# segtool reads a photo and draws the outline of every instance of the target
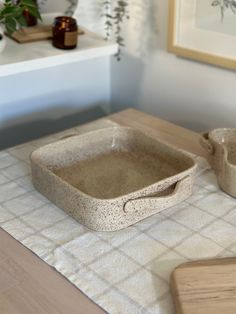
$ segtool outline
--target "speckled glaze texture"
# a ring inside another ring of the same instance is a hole
[[[140,132],[131,128],[121,127],[113,127],[87,133],[62,140],[42,147],[33,152],[31,156],[31,163],[33,182],[36,189],[82,224],[95,231],[113,231],[125,228],[147,217],[157,213],[186,199],[191,195],[196,167],[194,160],[187,154],[147,136]]]
[[[223,191],[232,196],[236,198],[236,129],[220,128],[221,129],[216,129],[208,133],[203,134],[201,141],[202,146],[208,151],[208,160],[210,164],[214,170],[218,180],[218,182]]]

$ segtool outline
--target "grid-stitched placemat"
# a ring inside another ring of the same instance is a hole
[[[31,183],[29,161],[30,152],[42,145],[74,132],[85,132],[90,130],[114,125],[110,120],[102,120],[97,122],[25,144],[0,152],[0,226],[15,238],[35,253],[42,259],[54,267],[109,313],[140,313],[173,314],[174,311],[169,291],[169,277],[172,270],[179,264],[187,261],[211,257],[218,257],[236,255],[236,201],[219,190],[213,173],[203,158],[196,158],[199,164],[198,173],[193,195],[185,202],[166,210],[122,231],[110,233],[93,232],[79,224],[35,191]]]

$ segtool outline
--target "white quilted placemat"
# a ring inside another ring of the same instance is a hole
[[[91,299],[109,313],[152,314],[173,314],[174,310],[169,290],[169,280],[170,274],[176,266],[184,262],[204,258],[209,258],[236,255],[236,201],[219,190],[213,173],[203,158],[196,158],[199,164],[198,173],[193,195],[187,201],[121,231],[110,233],[93,232],[79,224],[45,198],[35,191],[31,183],[29,157],[30,152],[44,144],[54,141],[63,136],[77,132],[82,133],[90,130],[115,125],[110,121],[105,119],[100,121],[41,139],[0,152],[0,226],[15,238],[35,253],[43,260],[54,267],[87,295]]]

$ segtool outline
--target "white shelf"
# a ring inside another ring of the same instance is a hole
[[[76,49],[68,51],[64,50],[60,50],[53,47],[50,40],[46,40],[32,43],[23,44],[19,44],[8,38],[7,39],[7,45],[4,51],[0,55],[0,77],[1,77],[47,68],[65,64],[82,61],[115,54],[117,52],[118,48],[117,44],[105,40],[101,37],[85,29],[85,34],[79,37],[78,47]]]

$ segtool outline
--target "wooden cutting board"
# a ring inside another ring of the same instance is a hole
[[[236,314],[236,258],[227,258],[223,259],[217,259],[186,263],[176,268],[171,277],[171,289],[176,308],[176,314]]]
[[[13,33],[13,34],[10,35],[6,34],[10,37],[19,43],[26,43],[38,41],[52,38],[52,26],[50,25],[36,25],[36,26],[24,28],[18,30]],[[78,35],[83,35],[84,33],[85,32],[81,29],[78,30]]]

